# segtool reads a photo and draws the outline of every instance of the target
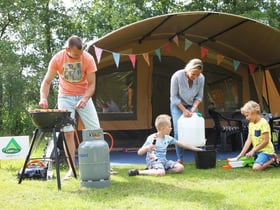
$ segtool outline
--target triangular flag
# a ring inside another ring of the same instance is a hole
[[[131,62],[133,66],[134,69],[135,67],[136,59],[136,55],[134,54],[130,54],[129,57]]]
[[[120,55],[119,53],[114,53],[113,51],[113,56],[115,63],[118,69],[119,65]]]
[[[185,52],[192,44],[192,42],[190,40],[186,39],[185,40]]]
[[[149,54],[148,53],[144,53],[142,54],[144,59],[149,66],[150,66],[149,58]]]
[[[237,70],[240,64],[240,61],[236,60],[233,60],[233,64],[235,72]]]
[[[257,66],[253,64],[249,64],[249,69],[252,76],[255,71],[256,67]]]
[[[165,48],[168,53],[172,52],[171,51],[171,46],[170,42],[168,42],[165,44]]]
[[[99,63],[101,59],[101,57],[103,50],[102,49],[95,46],[94,45],[95,53],[97,58],[97,62]]]
[[[208,49],[201,47],[201,58],[203,58],[207,55],[208,51]]]
[[[161,55],[160,48],[159,48],[155,50],[155,52],[160,62],[161,60]]]
[[[179,39],[177,34],[175,37],[174,36],[172,40],[177,44],[175,45],[179,46]]]
[[[224,56],[220,54],[217,54],[217,65],[220,65],[223,60],[224,60]]]

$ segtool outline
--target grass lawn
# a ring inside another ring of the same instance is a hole
[[[80,187],[79,179],[72,179],[68,181],[62,181],[62,190],[58,192],[57,188],[56,179],[51,181],[33,180],[25,180],[20,184],[18,184],[17,175],[17,170],[22,167],[24,161],[14,160],[2,160],[0,171],[0,209],[103,209],[176,209],[230,209],[235,210],[240,209],[245,210],[254,209],[279,209],[280,175],[280,168],[271,167],[264,171],[255,172],[250,168],[222,169],[222,165],[227,163],[224,161],[217,161],[217,167],[212,169],[196,169],[195,163],[186,163],[184,173],[180,174],[168,174],[163,177],[155,177],[143,176],[129,177],[126,172],[132,168],[143,169],[146,165],[114,166],[113,168],[118,171],[118,175],[111,175],[111,186],[104,188],[92,188]],[[61,177],[65,174],[67,169],[61,168]]]

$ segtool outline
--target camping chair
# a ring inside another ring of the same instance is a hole
[[[227,117],[218,112],[213,110],[214,109],[209,109],[208,111],[214,122],[215,123],[214,128],[216,134],[215,147],[215,149],[219,139],[221,144],[222,152],[226,152],[227,141],[228,137],[235,137],[235,140],[239,137],[241,144],[242,148],[243,146],[243,133],[244,131],[242,119],[235,119]],[[233,141],[232,144],[232,150],[234,150],[233,145]]]
[[[269,120],[269,124],[271,129],[271,138],[273,135],[273,133],[276,133],[277,141],[277,148],[279,151],[280,147],[280,126],[279,121],[280,123],[280,117],[274,117]],[[273,144],[274,142],[273,140],[275,139],[272,138]]]

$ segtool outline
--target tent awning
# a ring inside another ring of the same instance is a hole
[[[93,54],[94,51],[93,46],[94,46],[114,52],[127,51],[132,54],[138,54],[148,52],[154,49],[154,45],[151,46],[150,42],[159,40],[167,42],[172,40],[176,35],[180,39],[186,39],[200,46],[212,50],[229,58],[239,61],[243,63],[259,65],[271,69],[276,68],[280,66],[280,31],[276,29],[251,19],[239,16],[224,13],[208,12],[186,12],[184,13],[169,14],[150,18],[128,25],[110,33],[101,38],[90,46],[88,50]],[[129,50],[125,48],[129,46]]]

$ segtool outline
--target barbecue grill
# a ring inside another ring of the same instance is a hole
[[[61,132],[61,128],[67,125],[71,125],[75,126],[75,120],[70,117],[71,113],[67,110],[53,109],[35,109],[30,112],[32,122],[36,128],[33,136],[32,139],[29,151],[19,177],[19,184],[21,183],[24,177],[25,171],[33,149],[38,132],[52,132],[53,136],[55,160],[56,168],[56,173],[58,190],[62,189],[61,188],[61,184],[59,168],[59,157],[57,149],[57,137],[56,132]],[[76,172],[72,161],[72,158],[69,158],[70,165],[73,172],[75,178],[77,178]],[[66,140],[65,141],[64,135],[62,135],[68,157],[70,157],[70,155]]]

